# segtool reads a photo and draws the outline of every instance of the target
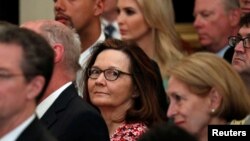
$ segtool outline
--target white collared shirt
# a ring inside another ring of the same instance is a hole
[[[37,106],[36,111],[38,118],[41,119],[41,118],[50,107],[59,96],[62,92],[63,91],[70,85],[73,83],[71,82],[69,82],[65,84],[55,91],[45,99]]]
[[[93,49],[93,47],[99,43],[104,42],[105,40],[105,35],[103,30],[102,30],[100,35],[97,41],[88,48],[83,52],[81,54],[79,59],[79,63],[82,69],[78,70],[76,77],[76,82],[78,89],[78,95],[81,97],[83,97],[82,90],[83,92],[83,85],[80,85],[83,77],[84,72],[86,69],[86,64],[88,60],[91,55],[91,53]]]
[[[101,34],[96,42],[88,48],[83,52],[82,52],[80,56],[79,61],[80,66],[84,69],[87,61],[91,54],[91,50],[92,51],[94,46],[97,44],[102,42],[105,41],[105,36],[103,31],[102,30]]]
[[[217,55],[223,58],[225,53],[228,49],[230,46],[227,46],[223,48],[215,54],[217,54]]]
[[[0,141],[16,141],[16,140],[20,135],[31,123],[35,118],[35,114],[32,114],[32,115],[18,126],[14,129],[5,135],[1,138],[0,137]]]

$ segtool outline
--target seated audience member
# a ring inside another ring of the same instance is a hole
[[[234,47],[234,54],[232,62],[232,66],[234,67],[236,71],[240,73],[245,71],[249,71],[250,65],[250,35],[249,37],[250,31],[250,13],[247,14],[241,18],[240,23],[240,28],[238,32],[237,36],[230,36],[228,41],[231,46]]]
[[[241,18],[240,23],[240,28],[237,36],[231,36],[228,38],[229,46],[230,44],[233,48],[234,46],[234,54],[232,62],[233,69],[234,67],[238,73],[241,75],[243,80],[244,80],[246,85],[249,86],[250,84],[250,35],[249,37],[250,31],[250,13],[247,14]]]
[[[193,25],[196,30],[201,48],[205,49],[205,50],[216,54],[231,63],[232,58],[233,54],[233,48],[231,48],[228,44],[227,40],[228,36],[232,35],[236,35],[239,29],[239,28],[238,24],[241,16],[241,12],[239,4],[239,0],[195,0],[193,14],[194,12],[195,21],[194,19]]]
[[[199,141],[205,141],[208,137],[208,125],[223,124],[227,124],[234,119],[241,119],[250,113],[250,99],[246,88],[238,73],[234,70],[230,64],[220,57],[211,53],[195,53],[188,57],[186,57],[168,71],[170,75],[169,84],[167,91],[167,95],[170,101],[169,108],[167,112],[167,116],[172,119],[175,124],[185,129],[189,132],[197,137]]]
[[[99,109],[108,127],[110,138],[111,141],[124,140],[134,141],[149,128],[153,125],[159,122],[162,122],[159,106],[157,102],[156,92],[157,84],[157,78],[150,58],[136,45],[113,39],[109,39],[103,43],[96,46],[90,59],[87,65],[87,70],[84,75],[84,90],[86,100]]]
[[[164,89],[167,88],[168,75],[166,71],[170,66],[179,61],[184,55],[180,52],[181,48],[181,43],[179,35],[175,29],[174,22],[174,12],[172,2],[172,0],[124,0],[118,0],[117,6],[119,14],[117,20],[121,32],[121,36],[122,40],[127,41],[134,42],[153,60],[154,60],[159,67],[159,70],[163,81]],[[162,97],[159,102],[160,103],[160,107],[165,115],[168,105],[166,98],[165,89],[163,93],[158,93],[159,96]]]
[[[55,137],[52,136],[40,122],[37,118],[35,112],[36,105],[42,96],[50,80],[53,69],[54,53],[49,44],[39,35],[29,30],[20,28],[5,22],[0,22],[0,85],[1,83],[0,92],[0,141],[56,141]]]
[[[77,34],[66,26],[59,22],[52,20],[39,20],[37,21],[32,21],[24,23],[21,27],[32,29],[40,34],[49,42],[53,49],[55,53],[55,58],[54,63],[55,67],[54,71],[52,75],[52,79],[45,93],[36,110],[38,116],[41,120],[52,133],[61,141],[103,141],[109,141],[108,131],[107,127],[104,121],[99,112],[80,97],[78,95],[77,90],[74,84],[76,77],[76,73],[80,67],[78,63],[79,58],[80,54],[80,42]]]
[[[102,29],[104,30],[106,38],[110,38],[121,39],[121,37],[119,27],[117,21],[118,12],[117,9],[117,0],[105,0],[104,3],[104,8],[103,12],[101,16]]]
[[[122,40],[131,41],[135,42],[150,58],[156,61],[159,66],[164,81],[168,80],[168,75],[166,72],[167,68],[175,63],[179,61],[179,60],[184,55],[179,51],[182,51],[181,46],[180,36],[175,29],[174,12],[173,7],[172,0],[125,0],[127,1],[122,0],[118,0],[117,6],[119,14],[117,19],[121,33]]]
[[[54,12],[55,20],[64,24],[71,28],[74,28],[77,33],[79,36],[81,44],[81,54],[79,60],[79,64],[81,65],[82,69],[82,70],[86,70],[85,67],[87,61],[91,53],[93,46],[94,46],[98,43],[103,42],[106,38],[104,32],[101,27],[101,17],[100,17],[103,11],[105,1],[103,0],[53,0],[54,6]],[[79,84],[80,86],[79,81],[82,77],[82,73],[78,73],[76,82],[80,96],[84,97],[85,96],[80,94],[82,94],[82,89],[79,89]]]
[[[150,129],[139,138],[138,141],[196,141],[196,138],[185,130],[173,124],[167,123],[163,124],[160,124]]]
[[[234,47],[234,54],[232,62],[232,65],[235,69],[240,75],[248,89],[249,95],[250,97],[250,35],[249,37],[250,31],[250,13],[247,13],[241,18],[240,23],[240,29],[237,36],[233,36],[229,37],[229,44]],[[242,120],[236,120],[232,121],[232,124],[250,124],[250,116],[248,115],[247,117]]]
[[[54,4],[54,10],[55,20],[64,24],[71,28],[74,28],[79,36],[81,43],[81,53],[80,57],[79,62],[83,69],[84,71],[85,67],[85,63],[87,60],[89,56],[93,46],[94,46],[98,43],[102,42],[106,39],[103,31],[101,27],[101,17],[100,17],[103,11],[104,7],[104,0],[73,0],[75,1],[67,0],[53,0]]]

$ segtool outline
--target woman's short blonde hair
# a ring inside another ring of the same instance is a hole
[[[212,88],[216,89],[218,93],[222,96],[222,102],[219,108],[216,110],[215,115],[230,122],[233,119],[243,119],[246,115],[250,113],[250,95],[249,95],[245,85],[237,72],[232,68],[230,64],[223,59],[214,54],[210,53],[202,53],[196,53],[188,57],[186,57],[173,67],[168,70],[170,75],[175,77],[186,84],[190,89],[190,91],[198,95],[202,96],[206,96]]]

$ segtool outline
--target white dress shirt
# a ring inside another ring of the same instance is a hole
[[[35,118],[35,114],[32,114],[32,115],[18,126],[14,129],[5,135],[1,138],[0,137],[0,141],[16,141],[16,140],[20,135],[31,123]]]
[[[217,55],[223,58],[225,53],[228,49],[230,46],[227,46],[223,48],[215,54],[217,54]]]
[[[82,80],[85,69],[86,70],[85,66],[86,68],[86,64],[90,56],[94,46],[97,44],[105,41],[105,35],[103,31],[102,30],[101,34],[96,42],[88,48],[83,52],[81,54],[79,59],[79,63],[82,69],[78,70],[76,77],[76,83],[78,88],[78,92],[79,96],[83,97],[82,90],[83,92],[83,85],[79,85],[82,83],[80,81]]]
[[[36,111],[38,118],[41,119],[41,118],[50,107],[59,96],[62,92],[63,91],[70,85],[73,83],[71,82],[69,82],[65,84],[55,91],[45,99],[37,106]]]
[[[96,42],[88,48],[83,52],[82,52],[80,56],[79,61],[80,66],[84,69],[87,61],[91,54],[91,50],[92,51],[94,46],[99,43],[105,41],[105,36],[103,31],[102,30],[101,34]]]

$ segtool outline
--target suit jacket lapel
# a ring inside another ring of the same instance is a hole
[[[70,100],[74,97],[77,96],[77,91],[74,85],[75,84],[72,84],[64,90],[51,106],[45,113],[42,117],[41,120],[45,125],[48,129],[57,121],[59,117],[58,118],[58,113],[63,112],[66,107],[67,107],[67,103],[71,101]],[[73,92],[75,93],[72,93]]]

